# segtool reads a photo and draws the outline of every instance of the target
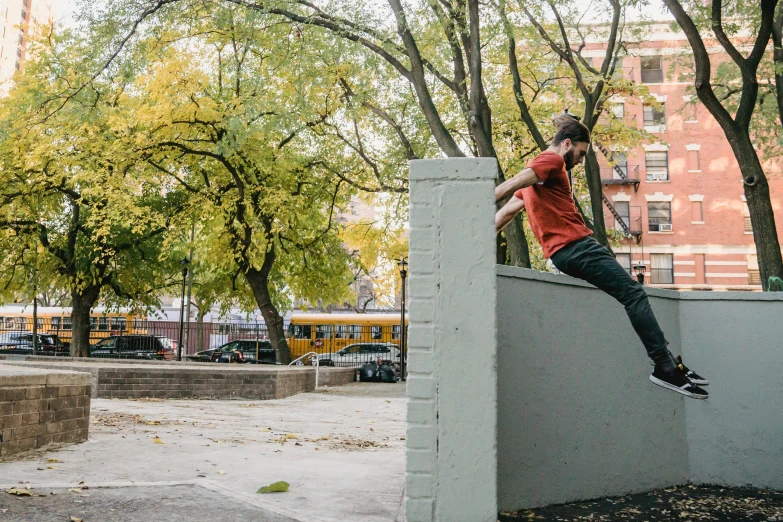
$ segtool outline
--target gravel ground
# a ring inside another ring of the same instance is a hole
[[[510,513],[500,513],[499,522],[512,522],[520,520],[539,521],[666,521],[689,522],[707,521],[716,522],[783,522],[783,492],[745,488],[730,488],[710,486],[681,486],[651,492],[585,502],[572,503]]]

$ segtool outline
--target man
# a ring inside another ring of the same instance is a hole
[[[681,357],[675,359],[652,311],[645,291],[616,260],[610,251],[593,239],[573,201],[570,183],[566,171],[583,162],[590,145],[590,132],[582,123],[568,115],[555,121],[557,132],[548,150],[537,156],[528,167],[496,188],[496,203],[514,194],[496,215],[496,229],[499,233],[523,208],[527,211],[533,232],[543,248],[544,256],[550,259],[561,272],[586,281],[607,293],[623,304],[634,328],[655,366],[649,379],[655,384],[695,399],[707,399],[708,393],[698,386],[709,382],[684,366]]]

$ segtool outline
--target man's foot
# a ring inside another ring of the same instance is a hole
[[[678,371],[664,370],[661,366],[656,366],[650,377],[651,382],[657,385],[682,394],[688,397],[696,399],[706,399],[709,395],[705,390],[694,384],[687,378]]]
[[[705,378],[700,376],[683,364],[682,357],[677,355],[676,359],[679,370],[694,384],[701,386],[709,385],[709,381]]]

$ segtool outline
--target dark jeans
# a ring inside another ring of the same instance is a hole
[[[633,327],[646,349],[649,357],[657,364],[664,363],[669,360],[668,344],[649,304],[647,295],[641,284],[637,281],[621,266],[610,252],[590,236],[568,244],[551,256],[551,260],[560,271],[576,278],[584,280],[613,297],[624,306]]]

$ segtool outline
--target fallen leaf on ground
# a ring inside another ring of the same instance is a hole
[[[153,442],[157,444],[164,444],[164,442],[157,436],[153,438]]]
[[[284,438],[287,440],[290,439],[298,439],[298,437],[296,434],[288,433],[290,434],[286,434]]]
[[[46,469],[51,469],[49,470],[57,469],[53,466],[47,466]]]
[[[19,488],[11,488],[7,490],[6,489],[6,493],[13,495],[20,496],[34,496],[33,492],[27,489]]]
[[[147,421],[146,424],[149,425],[159,425],[160,423],[160,421]]]
[[[71,516],[69,520],[69,522],[83,522],[85,521],[81,518],[73,516]]]
[[[221,475],[227,474],[226,473],[226,471],[221,471],[223,470],[216,472]]]
[[[290,484],[284,481],[280,481],[274,483],[267,486],[261,487],[256,493],[265,493],[288,492]]]
[[[68,491],[72,493],[81,493],[81,489],[79,488],[69,488],[69,490]]]
[[[48,458],[47,461],[49,463],[60,463],[61,461],[59,459],[55,458]]]

